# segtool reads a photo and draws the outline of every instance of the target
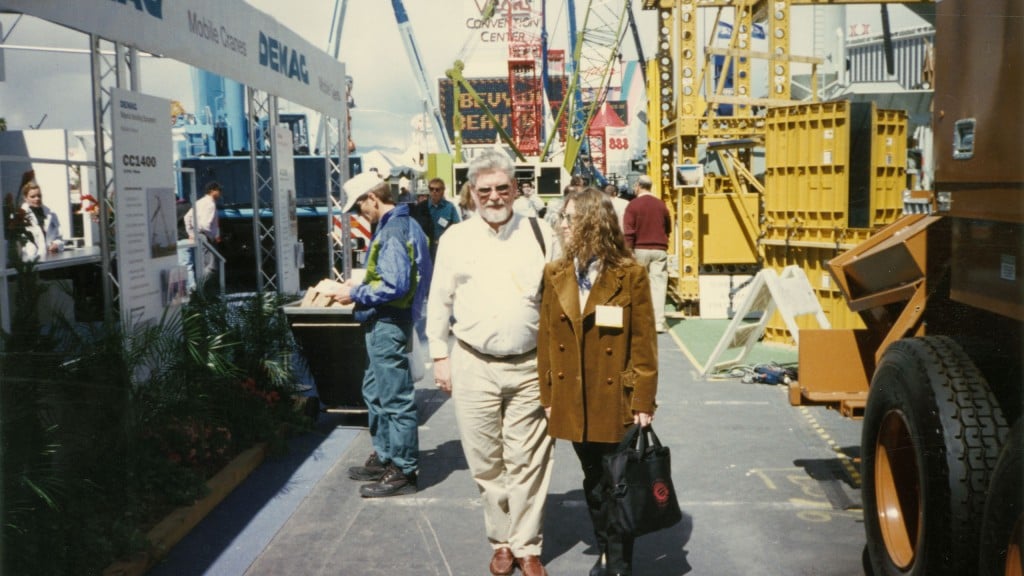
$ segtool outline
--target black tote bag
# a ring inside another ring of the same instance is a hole
[[[671,475],[670,449],[663,446],[651,426],[643,429],[634,424],[627,431],[617,450],[603,457],[603,475],[601,487],[608,507],[609,518],[625,536],[638,536],[673,526],[680,521],[682,517]]]

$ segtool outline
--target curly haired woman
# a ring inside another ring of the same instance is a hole
[[[545,267],[538,342],[538,364],[542,402],[549,416],[549,435],[571,441],[584,472],[583,488],[601,555],[589,575],[632,574],[633,538],[618,533],[614,525],[607,520],[606,504],[595,490],[602,476],[602,456],[614,451],[630,425],[649,426],[654,416],[658,374],[657,341],[648,277],[645,268],[637,263],[626,246],[610,198],[597,188],[590,187],[569,193],[561,209],[559,231],[562,235],[563,255]]]

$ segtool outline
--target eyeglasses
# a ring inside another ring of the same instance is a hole
[[[444,189],[443,187],[437,186],[431,186],[429,187],[428,187],[430,191],[443,191]]]
[[[560,219],[564,221],[571,226],[575,215],[575,213],[560,212],[559,215]]]
[[[496,191],[500,194],[503,195],[509,192],[511,185],[509,184],[504,184],[491,187],[485,187],[475,188],[475,191],[480,195],[485,196],[489,196],[492,192]]]

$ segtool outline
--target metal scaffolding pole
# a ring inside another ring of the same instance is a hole
[[[104,317],[106,321],[114,321],[116,308],[120,303],[120,287],[117,276],[113,268],[112,255],[115,249],[116,211],[112,135],[113,110],[111,94],[113,88],[122,88],[127,84],[133,91],[137,91],[139,85],[137,59],[135,48],[129,49],[118,43],[113,43],[114,51],[100,49],[105,40],[94,34],[90,34],[89,39],[96,174],[100,224],[99,228],[101,259]]]

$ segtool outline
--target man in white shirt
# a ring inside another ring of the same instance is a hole
[[[543,267],[553,256],[553,232],[544,220],[524,218],[511,209],[515,193],[514,166],[506,155],[491,152],[472,161],[467,174],[477,205],[477,217],[452,226],[440,240],[428,302],[427,333],[437,386],[452,396],[466,460],[483,499],[487,537],[494,551],[489,569],[495,576],[510,576],[518,565],[525,576],[546,576],[541,560],[543,509],[550,479],[552,443],[541,403],[537,371],[536,346]],[[455,336],[455,343],[449,352],[449,335]]]
[[[521,215],[528,217],[543,217],[545,210],[545,203],[539,196],[535,194],[532,182],[526,181],[522,183],[519,196],[515,198],[513,205],[513,211]]]
[[[221,197],[221,185],[216,181],[211,181],[205,187],[205,193],[184,216],[185,229],[190,240],[195,240],[197,230],[212,244],[219,244],[221,240],[219,229],[219,220],[216,207],[216,201]],[[197,281],[204,282],[212,276],[216,269],[215,260],[213,254],[202,248],[201,244],[197,243],[195,249],[196,253],[202,254],[201,260],[203,264],[201,276]]]

